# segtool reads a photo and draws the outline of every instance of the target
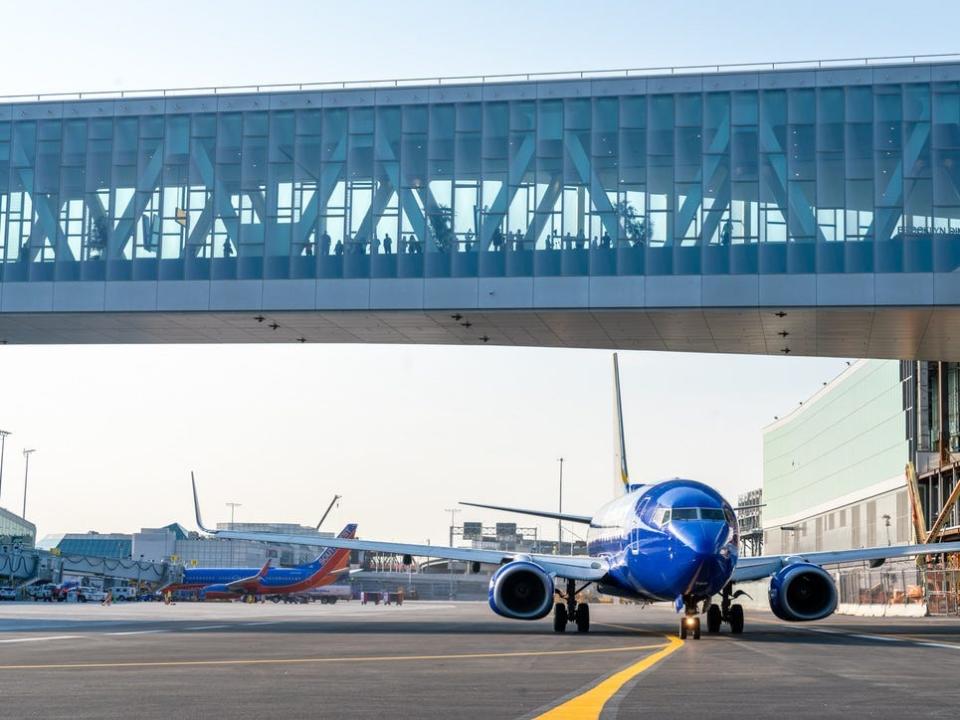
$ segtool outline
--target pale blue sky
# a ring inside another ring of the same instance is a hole
[[[11,430],[1,505],[20,508],[24,445],[38,448],[31,464],[30,515],[44,532],[92,529],[124,531],[178,520],[192,527],[187,474],[196,469],[210,522],[227,518],[226,500],[242,502],[237,519],[315,522],[333,491],[346,496],[330,525],[356,519],[364,536],[440,541],[446,536],[446,509],[460,498],[554,507],[557,457],[566,456],[566,508],[587,513],[609,497],[612,473],[609,353],[584,351],[350,346],[88,347],[0,347],[4,385],[0,426]],[[602,2],[296,2],[194,2],[1,2],[9,23],[0,46],[0,94],[610,68],[951,52],[959,50],[957,2]],[[645,480],[678,473],[703,479],[730,495],[760,484],[762,426],[788,411],[845,367],[842,360],[626,353],[622,359],[629,452],[634,478]],[[460,518],[494,520],[507,517],[469,512]]]

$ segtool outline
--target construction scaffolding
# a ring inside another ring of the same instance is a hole
[[[762,520],[762,489],[758,488],[739,495],[737,512],[738,530],[740,541],[740,551],[743,556],[757,556],[762,554],[763,539]]]
[[[941,557],[938,561],[929,563],[924,571],[925,583],[925,590],[928,614],[934,616],[960,616],[960,555],[954,554]]]
[[[953,540],[958,530],[958,501],[960,497],[960,483],[958,479],[959,462],[954,462],[948,467],[940,467],[933,473],[919,480],[912,463],[907,464],[905,473],[915,538],[918,543],[933,544],[945,539]],[[960,554],[917,557],[917,565],[922,574],[924,594],[928,615],[943,616],[960,615]],[[936,516],[929,525],[926,518],[934,512]]]

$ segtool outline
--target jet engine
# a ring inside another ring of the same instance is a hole
[[[837,588],[831,575],[821,567],[808,563],[797,563],[786,566],[771,578],[769,590],[769,601],[772,612],[783,621],[812,621],[822,619],[832,614],[836,610],[838,599]]]
[[[237,597],[237,594],[231,591],[226,584],[215,584],[206,586],[198,593],[201,600],[214,600],[232,598]]]
[[[524,560],[515,560],[504,565],[495,572],[490,581],[488,597],[491,609],[501,616],[513,619],[536,620],[544,617],[549,614],[553,606],[554,584],[550,575],[540,566],[532,562]]]

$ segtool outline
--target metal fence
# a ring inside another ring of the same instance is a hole
[[[888,568],[868,569],[855,569],[844,571],[839,578],[839,601],[844,604],[865,605],[892,605],[923,604],[925,597],[925,583],[922,569],[903,565]]]
[[[960,569],[934,569],[925,571],[925,585],[928,614],[943,616],[949,615],[960,616]]]
[[[886,568],[845,570],[840,574],[838,585],[840,603],[855,605],[926,605],[928,615],[936,616],[960,616],[960,569],[939,567],[924,568],[903,564]]]

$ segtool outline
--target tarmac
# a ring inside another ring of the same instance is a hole
[[[526,623],[499,618],[480,602],[408,602],[401,607],[361,605],[357,601],[330,605],[116,603],[112,606],[34,603],[0,603],[0,718],[292,718],[637,718],[850,718],[955,717],[960,703],[960,618],[884,619],[839,617],[812,624],[785,624],[768,613],[748,611],[746,633],[735,638],[726,631],[683,642],[676,639],[677,617],[670,608],[594,604],[592,632],[555,634],[550,619]]]

